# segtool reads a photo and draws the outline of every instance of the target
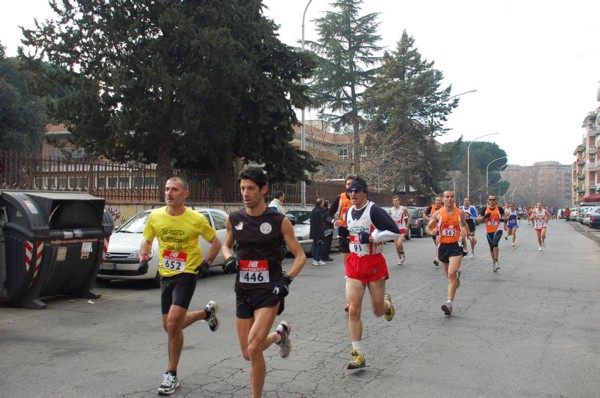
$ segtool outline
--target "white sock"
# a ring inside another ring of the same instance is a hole
[[[352,341],[352,345],[353,349],[357,351],[358,353],[362,355],[363,349],[362,342],[360,341]]]

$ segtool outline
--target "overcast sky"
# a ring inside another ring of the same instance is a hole
[[[478,90],[461,96],[460,106],[451,115],[447,126],[453,130],[439,139],[443,142],[452,141],[462,136],[467,142],[485,134],[500,133],[477,140],[495,142],[507,152],[510,164],[529,165],[539,161],[554,160],[567,165],[574,160],[573,151],[583,138],[582,122],[586,115],[600,106],[596,98],[600,77],[600,1],[506,0],[494,3],[474,0],[431,0],[411,1],[389,0],[364,0],[361,14],[375,12],[379,13],[381,45],[393,51],[404,30],[415,39],[415,46],[426,60],[435,62],[434,67],[444,73],[444,85],[452,85],[453,94]],[[0,0],[0,38],[9,56],[15,55],[21,35],[18,26],[33,27],[33,17],[42,20],[53,16],[45,0]],[[280,38],[289,45],[299,45],[302,32],[302,15],[309,0],[264,0],[267,15],[280,25]],[[321,17],[324,11],[332,9],[330,0],[312,0],[305,18],[305,40],[316,40],[314,19]],[[306,113],[306,119],[318,117],[314,110]]]

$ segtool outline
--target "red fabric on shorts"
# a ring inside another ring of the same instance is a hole
[[[348,278],[360,280],[365,285],[371,282],[383,279],[389,279],[389,273],[385,259],[382,254],[377,254],[361,256],[351,253],[346,262],[346,277]]]

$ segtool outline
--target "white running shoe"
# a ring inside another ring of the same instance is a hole
[[[218,304],[214,301],[210,300],[212,301],[209,301],[205,308],[205,311],[210,313],[211,314],[209,318],[205,320],[208,324],[211,331],[214,332],[218,330],[220,324],[219,315],[218,313],[219,309]]]
[[[277,327],[276,331],[281,337],[281,341],[277,344],[280,348],[280,356],[283,358],[287,358],[292,350],[291,340],[290,342],[289,334],[291,333],[291,326],[288,322],[284,320]]]
[[[161,384],[158,389],[158,395],[168,395],[173,394],[180,385],[178,378],[169,372],[166,372],[163,376],[163,380]]]
[[[321,266],[323,266],[327,264],[323,261],[318,261],[318,265]]]

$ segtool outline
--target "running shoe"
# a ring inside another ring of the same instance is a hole
[[[399,257],[399,260],[398,265],[402,265],[404,263],[405,259],[405,254],[403,253],[401,253]]]
[[[209,318],[204,321],[208,323],[208,324],[211,331],[214,332],[218,330],[220,322],[219,321],[219,317],[218,312],[219,308],[217,303],[216,302],[211,300],[206,306],[205,309],[206,312],[211,314]]]
[[[457,290],[460,286],[460,281],[461,271],[459,271],[461,270],[457,271]]]
[[[357,369],[366,367],[366,361],[363,355],[358,353],[357,351],[353,349],[351,353],[352,358],[350,362],[349,363],[348,362],[347,369]]]
[[[542,251],[542,248],[541,245],[538,249],[538,251]]]
[[[390,303],[390,307],[389,308],[384,314],[384,316],[387,321],[391,321],[394,317],[395,313],[395,311],[394,307],[392,303],[391,297],[389,294],[385,294],[384,297],[384,301],[388,301]]]
[[[474,251],[472,251],[470,256],[468,257],[471,259],[475,258],[474,253]]]
[[[158,395],[169,395],[174,393],[176,389],[180,386],[180,384],[177,377],[170,372],[166,372],[163,376],[163,380],[161,384],[158,389]]]
[[[498,260],[495,260],[493,263],[493,272],[497,272],[500,268]]]
[[[512,246],[515,247],[515,243],[513,241]]]
[[[318,265],[321,266],[323,266],[327,264],[323,261],[318,261]]]
[[[450,316],[452,313],[452,304],[451,302],[447,302],[441,306],[442,311],[446,314],[444,315]]]
[[[435,259],[434,258],[433,263],[435,266],[439,266],[439,263],[437,259]]]
[[[280,356],[283,358],[287,358],[292,350],[292,345],[289,336],[291,332],[291,326],[288,322],[284,320],[285,321],[281,321],[276,330],[276,332],[281,336],[281,340],[278,344],[280,348]]]
[[[313,260],[312,263],[313,266],[319,266],[320,264],[320,262],[315,260]]]

